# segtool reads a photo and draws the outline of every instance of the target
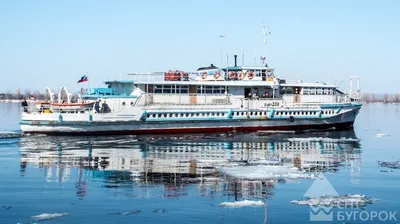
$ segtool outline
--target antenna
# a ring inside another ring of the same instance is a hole
[[[244,66],[244,49],[242,49],[242,64],[240,65]]]
[[[272,33],[269,30],[270,30],[268,25],[268,31],[266,33],[264,22],[260,23],[262,24],[262,28],[264,39],[264,48],[265,58],[264,60],[268,59],[267,58],[267,35],[269,35]],[[266,65],[267,67],[267,64]]]

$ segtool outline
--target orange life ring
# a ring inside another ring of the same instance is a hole
[[[207,72],[202,72],[201,75],[202,79],[206,79],[207,75]]]
[[[252,72],[248,72],[247,75],[250,81],[251,80],[254,78],[254,73]]]
[[[231,80],[238,78],[237,77],[236,73],[231,71],[230,73],[229,71],[229,76]]]
[[[220,77],[220,72],[215,72],[214,74],[214,78],[217,79]]]
[[[245,75],[243,71],[239,73],[239,76],[238,76],[240,80],[243,80],[245,76]]]

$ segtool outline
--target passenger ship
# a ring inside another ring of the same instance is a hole
[[[48,88],[49,102],[37,103],[35,108],[24,108],[20,122],[21,130],[25,133],[68,134],[142,134],[170,133],[211,132],[282,130],[326,129],[332,128],[341,129],[351,128],[362,105],[358,101],[360,93],[358,77],[355,77],[357,84],[357,89],[346,94],[333,85],[322,83],[307,83],[299,81],[288,80],[277,77],[273,69],[267,66],[237,66],[237,58],[235,54],[234,66],[219,68],[213,65],[200,68],[195,72],[173,71],[144,74],[129,74],[133,80],[122,80],[106,81],[107,88],[96,88],[83,90],[79,93],[78,102],[72,103],[70,93],[63,87],[58,95],[58,100],[54,99],[54,95]],[[350,83],[355,80],[352,76]]]

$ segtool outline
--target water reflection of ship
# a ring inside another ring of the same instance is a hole
[[[70,175],[70,168],[78,168],[77,193],[83,197],[86,193],[86,183],[84,171],[90,171],[93,178],[101,178],[107,182],[106,187],[114,187],[118,184],[132,182],[139,184],[163,184],[165,197],[175,197],[186,194],[185,189],[186,185],[192,183],[198,183],[198,195],[211,195],[222,191],[225,195],[243,198],[262,198],[270,194],[268,188],[273,185],[268,181],[242,180],[224,180],[219,174],[216,167],[240,164],[244,165],[259,164],[270,162],[272,158],[282,164],[288,164],[311,170],[337,170],[339,166],[347,164],[360,159],[359,143],[353,132],[331,134],[324,133],[316,135],[275,136],[271,137],[243,137],[188,140],[154,139],[150,141],[146,138],[131,140],[131,137],[124,139],[120,137],[106,138],[93,138],[89,140],[79,141],[74,138],[53,138],[44,136],[39,139],[28,137],[21,138],[21,164],[31,163],[44,168],[46,181],[50,181],[55,170],[58,182],[67,181]]]

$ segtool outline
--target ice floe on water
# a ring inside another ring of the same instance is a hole
[[[22,136],[22,132],[7,131],[4,131],[0,132],[0,139],[5,138],[18,138]]]
[[[45,213],[35,216],[30,217],[34,220],[38,221],[49,220],[54,219],[60,217],[67,216],[70,214],[68,213]]]
[[[379,133],[375,133],[374,136],[375,137],[379,138],[384,137],[391,136],[389,134]]]
[[[336,138],[318,137],[311,137],[309,138],[288,138],[288,141],[299,142],[317,142],[321,141],[326,142],[343,143],[350,142],[360,142],[360,139],[354,138],[346,138],[344,137],[340,138]]]
[[[222,167],[218,169],[222,173],[235,178],[246,179],[296,179],[300,178],[315,179],[318,177],[313,174],[307,173],[298,169],[298,168],[286,166],[270,166],[261,165],[257,166],[248,166],[226,167]]]
[[[115,213],[109,213],[109,215],[128,215],[137,214],[141,213],[141,210],[134,210],[132,211],[117,212]]]
[[[291,203],[294,204],[300,205],[317,206],[321,206],[342,207],[360,208],[365,206],[368,204],[372,204],[376,202],[376,199],[372,199],[372,198],[365,195],[357,194],[345,194],[347,195],[337,196],[327,196],[327,195],[315,197],[308,198],[301,200],[292,200]]]
[[[242,200],[244,201],[225,202],[220,203],[219,206],[222,207],[229,207],[234,208],[250,206],[252,207],[259,206],[264,206],[264,202],[260,201],[261,200],[255,201],[247,200]]]
[[[381,167],[385,167],[393,169],[400,169],[400,161],[378,161],[378,165]]]

